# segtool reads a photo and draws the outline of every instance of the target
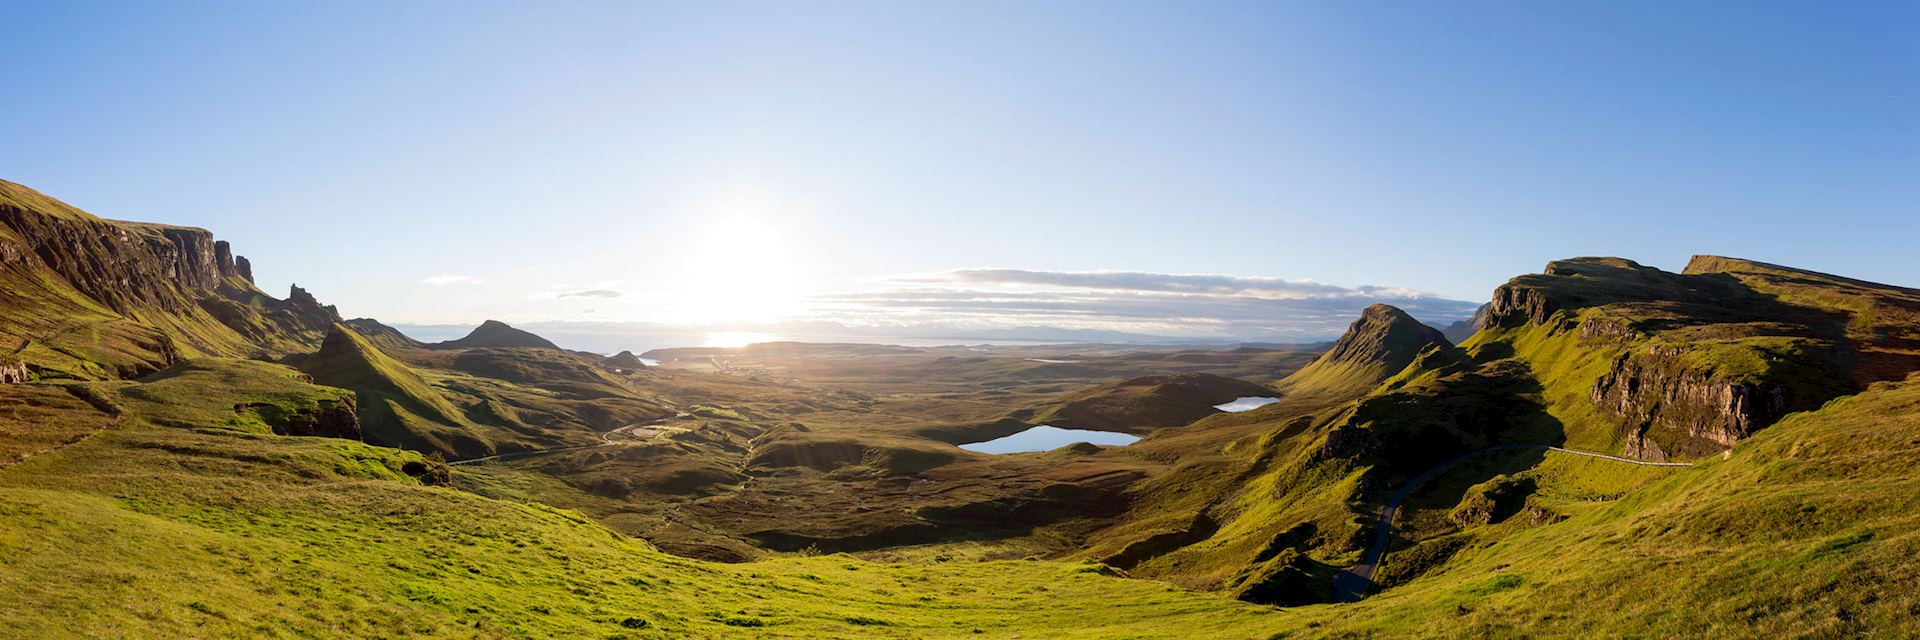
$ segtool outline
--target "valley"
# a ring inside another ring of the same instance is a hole
[[[592,354],[490,319],[458,339],[424,343],[373,318],[348,318],[295,285],[282,300],[256,288],[251,263],[203,229],[102,219],[23,186],[0,181],[0,345],[0,454],[0,634],[12,637],[966,637],[1155,638],[1580,637],[1599,627],[1621,637],[1897,637],[1918,634],[1916,501],[1920,501],[1920,291],[1730,257],[1698,256],[1679,274],[1616,258],[1567,258],[1499,286],[1462,336],[1452,337],[1391,305],[1368,306],[1333,343],[1206,348],[1105,344],[928,346],[785,342]]]

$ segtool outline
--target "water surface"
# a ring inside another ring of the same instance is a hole
[[[988,441],[959,445],[964,449],[984,453],[997,454],[1048,451],[1077,442],[1086,442],[1098,445],[1113,446],[1124,446],[1140,439],[1136,436],[1119,433],[1087,430],[1067,429],[1041,425],[1011,435]]]
[[[1277,402],[1279,398],[1269,397],[1240,397],[1233,401],[1215,406],[1218,410],[1229,412],[1242,412]]]

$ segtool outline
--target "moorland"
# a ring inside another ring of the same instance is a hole
[[[1907,637],[1920,634],[1920,538],[1920,291],[1732,257],[1699,256],[1677,274],[1618,258],[1566,258],[1500,286],[1470,324],[1442,331],[1387,305],[1369,307],[1332,343],[1217,349],[1099,345],[919,347],[798,343],[589,354],[492,320],[456,341],[422,343],[372,318],[349,318],[296,285],[281,299],[255,286],[249,261],[205,229],[103,219],[20,185],[0,181],[0,635],[11,637],[1060,637],[1064,638],[1523,637]],[[960,448],[1042,425],[1136,435],[1134,444],[989,455]],[[1244,412],[1216,408],[1246,396],[1279,399]]]

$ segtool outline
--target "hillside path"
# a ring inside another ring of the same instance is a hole
[[[447,462],[448,465],[464,465],[495,461],[510,460],[525,457],[609,446],[621,444],[610,436],[623,433],[631,437],[634,431],[641,429],[655,429],[656,435],[662,430],[661,426],[673,419],[684,416],[684,412],[675,416],[618,428],[612,431],[600,434],[601,442],[589,444],[551,448],[519,451]],[[642,441],[648,438],[633,437],[634,441]]]
[[[1470,459],[1494,452],[1539,449],[1645,466],[1676,467],[1692,467],[1692,463],[1657,462],[1625,458],[1601,453],[1537,444],[1506,444],[1484,448],[1466,453],[1436,465],[1407,481],[1391,496],[1383,508],[1379,518],[1374,539],[1359,564],[1335,574],[1333,583],[1336,602],[1356,602],[1365,597],[1373,586],[1372,577],[1387,552],[1391,540],[1392,522],[1401,504],[1424,482]]]

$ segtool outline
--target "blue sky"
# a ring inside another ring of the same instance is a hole
[[[1423,307],[1429,317],[1458,315],[1507,278],[1569,255],[1617,255],[1676,270],[1695,252],[1734,255],[1907,285],[1920,285],[1920,117],[1920,6],[1912,3],[1609,2],[913,3],[24,3],[0,4],[11,29],[0,45],[0,174],[103,216],[205,226],[252,258],[264,289],[297,282],[350,314],[408,323],[563,320],[694,322],[794,319],[1094,327],[1174,334],[1290,335],[1328,332],[1372,299]],[[1182,289],[1194,274],[1243,278],[1224,288]],[[1086,287],[1091,270],[1132,274]]]

